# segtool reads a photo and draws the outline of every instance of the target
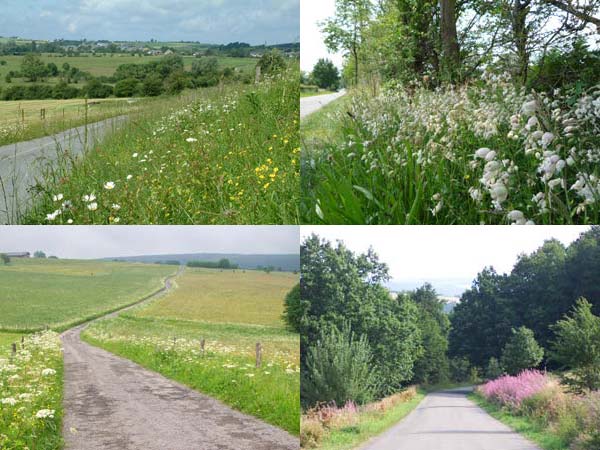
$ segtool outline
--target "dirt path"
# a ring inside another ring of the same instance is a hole
[[[301,119],[313,113],[335,100],[346,94],[346,90],[341,90],[341,91],[331,94],[320,95],[307,97],[300,98],[300,115]]]
[[[68,151],[69,157],[76,157],[82,154],[85,148],[85,126],[80,126],[57,134],[28,141],[11,144],[0,147],[0,225],[18,223],[20,215],[27,209],[30,196],[26,189],[36,184],[36,180],[44,176],[44,168],[55,163],[61,155]],[[88,125],[87,142],[89,147],[115,129],[125,120],[127,116],[119,116]]]
[[[391,429],[362,447],[361,450],[436,450],[440,449],[449,450],[540,450],[539,448],[506,426],[489,415],[466,397],[470,390],[463,388],[429,394],[414,411]]]
[[[65,371],[65,412],[63,433],[67,450],[295,450],[299,449],[299,440],[278,428],[236,411],[209,397],[199,393],[129,361],[81,341],[80,333],[88,325],[81,325],[62,334],[64,349]],[[164,295],[172,286],[172,280],[168,279],[163,290],[156,295]],[[148,297],[144,302],[154,300],[156,296]],[[122,310],[109,316],[118,315]]]

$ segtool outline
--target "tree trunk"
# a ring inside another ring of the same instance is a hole
[[[527,82],[529,61],[529,55],[527,47],[529,37],[526,22],[527,17],[531,0],[527,0],[523,1],[519,0],[514,0],[512,15],[512,26],[513,38],[517,55],[518,62],[517,73],[518,78],[524,83]]]
[[[443,57],[443,67],[451,77],[453,79],[459,68],[460,58],[456,24],[456,0],[440,0],[441,23],[440,27],[442,43]]]

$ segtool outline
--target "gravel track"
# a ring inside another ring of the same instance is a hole
[[[186,387],[125,359],[81,341],[80,334],[88,324],[84,324],[63,333],[65,369],[65,412],[63,434],[67,450],[299,450],[299,440],[283,430],[236,411],[216,400]],[[163,289],[140,303],[149,302],[166,293],[172,288],[172,278],[166,281]],[[104,317],[113,317],[140,304],[139,303]]]

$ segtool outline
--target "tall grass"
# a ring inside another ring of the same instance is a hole
[[[22,221],[29,224],[192,224],[265,224],[298,223],[299,181],[299,166],[298,105],[299,86],[296,68],[254,86],[237,85],[197,91],[192,94],[195,98],[182,99],[179,104],[133,116],[124,128],[88,152],[82,162],[64,158],[45,174],[45,181],[36,187],[35,205]]]
[[[333,224],[488,224],[530,223],[545,224],[597,223],[600,217],[600,86],[585,92],[543,94],[517,88],[506,77],[487,74],[486,81],[469,86],[443,88],[433,91],[417,87],[390,88],[375,97],[359,90],[352,93],[352,105],[338,112],[335,127],[343,132],[344,140],[311,144],[311,135],[302,135],[308,145],[303,154],[303,222]]]

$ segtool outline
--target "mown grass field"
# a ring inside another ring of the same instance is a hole
[[[64,63],[68,63],[71,67],[75,67],[83,71],[88,72],[94,76],[109,76],[113,75],[118,66],[124,64],[145,64],[154,61],[160,60],[163,56],[154,56],[150,55],[138,56],[133,56],[129,54],[119,54],[94,56],[90,54],[83,56],[64,57],[57,54],[42,54],[41,58],[44,63],[55,63],[61,71]],[[231,67],[247,73],[253,73],[257,60],[254,58],[217,57],[220,68]],[[11,71],[20,71],[21,67],[21,63],[24,56],[18,55],[1,55],[0,60],[6,61],[7,65],[0,65],[0,87],[8,86],[4,77]],[[193,62],[198,58],[191,56],[183,56],[185,69],[190,70]],[[27,84],[26,79],[14,78],[11,84]],[[50,78],[45,82],[50,83],[57,83],[59,78]]]
[[[46,176],[47,184],[41,188],[43,194],[32,200],[37,204],[22,222],[31,224],[66,223],[70,220],[75,224],[248,224],[291,224],[299,222],[299,145],[298,118],[299,113],[297,67],[260,84],[252,86],[236,85],[200,90],[145,110],[131,119],[123,128],[88,153],[82,162],[73,166],[69,160],[61,161]],[[64,200],[57,203],[53,197],[61,193]],[[96,198],[89,202],[83,198],[91,195]]]
[[[287,330],[280,318],[285,293],[299,280],[290,274],[266,274],[254,271],[223,272],[188,268],[176,281],[177,287],[166,296],[114,318],[95,323],[82,334],[85,340],[216,398],[245,413],[256,416],[293,434],[299,434],[300,401],[299,374],[299,336]],[[261,342],[263,350],[263,359],[261,368],[255,368],[255,344]],[[204,353],[201,348],[202,339],[205,343]],[[262,298],[256,295],[262,288]],[[218,304],[223,307],[218,315]]]
[[[205,321],[217,323],[236,323],[275,326],[281,326],[281,318],[283,311],[282,299],[298,281],[298,276],[290,273],[247,271],[222,271],[207,269],[194,269],[188,268],[185,276],[177,280],[177,295],[160,299],[137,313],[141,317],[161,317]]]
[[[0,298],[0,331],[36,331],[48,326],[55,329],[65,329],[75,324],[137,301],[161,287],[164,278],[174,272],[173,267],[109,262],[43,259],[13,260],[10,265],[0,265],[0,284],[2,291]]]

